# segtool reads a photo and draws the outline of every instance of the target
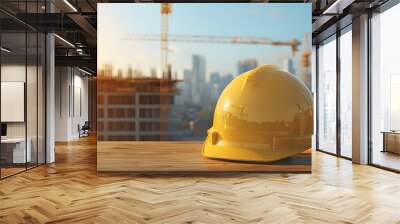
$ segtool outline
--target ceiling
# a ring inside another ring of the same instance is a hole
[[[84,66],[91,70],[96,71],[97,43],[97,3],[160,2],[158,1],[139,0],[134,1],[130,0],[48,0],[47,8],[45,0],[26,1],[16,0],[1,0],[0,5],[0,18],[3,32],[16,32],[25,28],[29,27],[41,32],[55,32],[60,38],[56,38],[56,65]],[[346,17],[353,16],[368,9],[378,6],[387,0],[306,0],[302,1],[296,0],[272,0],[262,1],[256,0],[251,2],[312,3],[313,42],[322,36],[327,35],[325,32],[338,21]],[[215,0],[195,0],[189,2],[216,2]],[[217,2],[248,2],[250,1],[223,1],[221,0]],[[186,2],[188,1],[176,0],[172,2]],[[70,47],[72,43],[75,47]]]

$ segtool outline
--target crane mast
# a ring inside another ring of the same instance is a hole
[[[169,35],[168,31],[169,27],[168,20],[169,14],[173,13],[172,12],[172,7],[170,3],[162,3],[161,6],[161,35],[159,39],[161,42],[161,65],[162,77],[165,79],[171,79],[171,75],[169,70],[168,57],[168,35]]]

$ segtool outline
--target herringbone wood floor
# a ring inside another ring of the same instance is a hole
[[[400,175],[371,167],[354,165],[348,161],[317,152],[313,153],[313,173],[284,175],[276,174],[247,174],[223,176],[140,177],[118,176],[96,176],[96,146],[94,140],[87,139],[83,141],[57,145],[57,163],[40,167],[10,178],[0,181],[0,223],[158,223],[367,223],[400,223]]]

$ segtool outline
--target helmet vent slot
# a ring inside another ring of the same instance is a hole
[[[211,135],[211,139],[212,145],[216,145],[220,140],[221,139],[218,133],[216,132],[212,132]]]

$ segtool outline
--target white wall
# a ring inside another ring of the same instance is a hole
[[[25,64],[23,65],[2,65],[1,70],[1,80],[4,81],[20,81],[25,82],[25,77],[26,73],[25,68],[26,70]],[[31,69],[33,69],[33,67],[29,66],[28,65],[28,70]]]
[[[72,138],[77,138],[79,137],[78,128],[78,124],[82,126],[86,120],[87,122],[88,120],[88,78],[80,75],[83,75],[80,73],[77,74],[75,69],[74,81],[73,86],[74,86],[73,91],[74,96],[71,98],[75,100],[70,104],[74,106],[71,109],[72,113],[71,126],[72,127],[71,132]]]
[[[56,67],[55,70],[55,141],[67,141],[69,137],[68,138],[69,128],[68,122],[69,116],[69,110],[68,112],[69,105],[68,101],[69,101],[68,89],[70,84],[69,69],[66,67]]]
[[[55,136],[55,141],[70,141],[79,138],[78,128],[78,124],[83,125],[85,121],[88,121],[88,78],[75,68],[67,67],[56,67],[56,80],[55,87],[56,85],[55,98],[55,127],[56,131]]]
[[[24,65],[20,65],[14,64],[16,65],[2,65],[1,68],[1,81],[11,81],[26,82],[25,78],[26,74],[26,70],[25,63]],[[7,123],[7,136],[10,137],[25,137],[25,122],[10,122],[12,123]],[[35,67],[29,66],[27,68],[28,69],[28,73],[32,72]],[[27,93],[28,97],[31,96],[35,95],[36,97],[36,92],[35,94],[31,93]],[[6,110],[8,108],[1,108],[2,110]]]

